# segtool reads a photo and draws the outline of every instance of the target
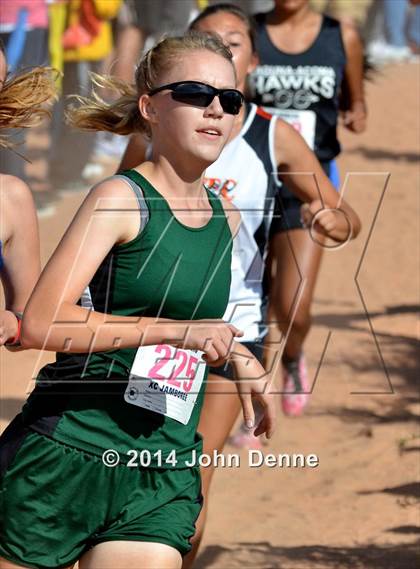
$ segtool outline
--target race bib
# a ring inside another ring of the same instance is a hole
[[[190,418],[205,375],[206,366],[202,351],[181,349],[165,344],[139,347],[130,372],[129,381],[124,396],[125,402],[167,416],[186,425]]]
[[[310,110],[303,110],[281,109],[269,107],[267,111],[283,119],[295,128],[305,140],[309,147],[313,150],[315,145],[316,115],[314,111]]]

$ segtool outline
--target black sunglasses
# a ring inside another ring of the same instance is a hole
[[[171,91],[172,99],[178,102],[201,107],[208,107],[217,95],[224,113],[236,115],[238,114],[244,101],[244,97],[242,93],[235,89],[217,89],[207,84],[196,81],[182,81],[161,86],[151,90],[148,94],[150,96],[167,89]]]

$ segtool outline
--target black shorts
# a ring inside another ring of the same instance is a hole
[[[234,381],[235,379],[232,366],[230,363],[226,363],[225,365],[217,367],[210,367],[209,372],[210,373],[226,379]],[[241,342],[241,344],[247,348],[256,358],[262,365],[263,362],[263,357],[264,347],[263,343],[259,342]]]
[[[283,232],[294,229],[304,229],[301,219],[300,209],[303,203],[286,186],[282,185],[278,198],[275,202],[273,217],[270,228],[270,237],[277,233]],[[332,161],[328,161],[326,162],[321,162],[321,166],[326,174],[335,186],[339,185],[336,179],[336,170],[334,165],[334,177],[332,177],[331,167]]]

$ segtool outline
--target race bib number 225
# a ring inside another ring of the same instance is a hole
[[[201,351],[180,349],[166,344],[139,347],[130,372],[129,381],[124,396],[126,402],[166,416],[176,420],[186,425],[190,418],[203,381],[206,365]]]

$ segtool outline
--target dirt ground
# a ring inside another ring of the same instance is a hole
[[[314,393],[306,415],[295,420],[280,416],[277,434],[263,452],[316,454],[320,460],[317,468],[248,467],[247,452],[241,452],[241,468],[218,468],[214,481],[206,536],[196,566],[200,569],[258,568],[307,569],[412,569],[419,566],[420,433],[418,427],[420,408],[418,385],[418,338],[419,256],[419,115],[418,105],[420,70],[416,63],[384,68],[368,88],[369,128],[361,137],[343,131],[341,135],[344,151],[339,161],[342,173],[348,172],[344,194],[362,218],[363,228],[358,240],[337,251],[326,252],[313,306],[313,326],[305,346]],[[3,428],[19,410],[38,367],[53,358],[33,351],[13,355],[1,350],[1,424]],[[42,255],[45,263],[84,194],[62,198],[55,216],[41,220]],[[225,454],[237,451],[228,445]]]

